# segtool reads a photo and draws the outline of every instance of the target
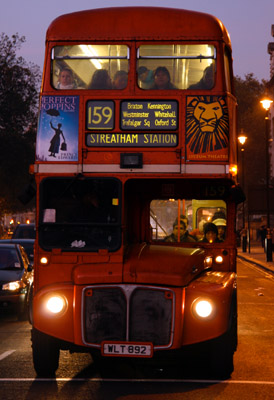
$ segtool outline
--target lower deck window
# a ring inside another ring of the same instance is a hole
[[[224,242],[226,235],[226,203],[222,200],[200,200],[170,199],[168,200],[152,200],[150,204],[150,222],[153,240],[168,242],[202,242],[209,243]]]
[[[116,179],[106,178],[98,179],[77,177],[73,178],[48,178],[43,181],[40,186],[40,211],[39,240],[41,247],[46,249],[59,248],[66,250],[78,251],[96,251],[99,249],[106,249],[113,251],[119,248],[121,243],[121,193],[120,182]]]

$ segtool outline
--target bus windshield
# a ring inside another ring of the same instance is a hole
[[[40,224],[39,228],[40,236],[40,245],[45,249],[59,248],[67,250],[95,251],[99,249],[106,249],[113,251],[120,247],[121,239],[121,213],[120,209],[121,205],[120,182],[114,178],[87,178],[83,179],[79,178],[65,178],[49,178],[42,181],[40,189],[43,194],[40,206]]]

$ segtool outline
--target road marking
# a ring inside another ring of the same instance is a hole
[[[0,356],[0,360],[2,360],[7,357],[14,352],[16,351],[14,350],[11,350],[7,351],[1,354]]]
[[[262,302],[238,302],[238,305],[254,305],[259,306],[257,305],[262,306],[274,306],[274,303]]]
[[[273,277],[274,272],[270,270],[254,260],[255,259],[247,259],[239,257],[238,257],[244,265],[245,265],[256,271],[261,273],[262,274],[267,278],[271,280],[274,280],[274,275]]]
[[[0,382],[137,382],[144,382],[161,383],[159,382],[168,383],[180,383],[213,384],[241,384],[254,385],[252,384],[261,385],[274,385],[274,381],[259,381],[237,380],[206,380],[184,379],[115,379],[93,378],[0,378]]]

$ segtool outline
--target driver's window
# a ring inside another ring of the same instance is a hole
[[[220,200],[198,200],[172,199],[166,200],[156,199],[151,201],[150,206],[150,223],[152,240],[170,243],[171,242],[191,243],[200,241],[206,243],[221,242],[225,240],[226,236],[226,205],[224,201]]]

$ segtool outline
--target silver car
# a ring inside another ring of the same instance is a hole
[[[28,318],[28,305],[30,293],[30,289],[33,281],[33,268],[24,249],[21,245],[13,243],[14,244],[2,243],[0,241],[0,307],[14,309],[18,315],[18,319],[22,320]]]

